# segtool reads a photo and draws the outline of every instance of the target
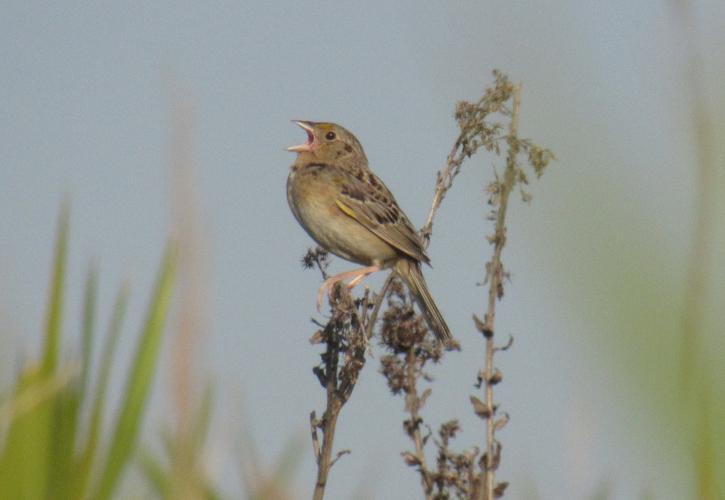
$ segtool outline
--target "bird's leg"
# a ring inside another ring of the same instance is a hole
[[[351,289],[358,285],[362,280],[370,274],[376,272],[380,270],[380,268],[376,266],[371,266],[370,268],[366,268],[366,270],[361,270],[362,272],[352,279],[347,285],[348,289]]]
[[[350,289],[358,284],[368,275],[378,271],[382,268],[375,265],[341,273],[325,280],[318,290],[316,303],[318,312],[320,311],[324,295],[330,293],[333,286],[338,282],[349,278],[353,279],[346,285]]]

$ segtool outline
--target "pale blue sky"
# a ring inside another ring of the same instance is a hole
[[[559,159],[541,180],[532,183],[533,204],[513,206],[505,261],[514,278],[498,314],[499,331],[516,336],[514,348],[498,359],[505,376],[496,396],[513,418],[500,437],[505,447],[500,477],[511,481],[510,498],[523,498],[535,487],[543,498],[582,498],[606,478],[614,481],[614,498],[631,498],[648,488],[661,498],[682,498],[689,485],[674,474],[682,466],[650,441],[647,404],[613,377],[598,339],[619,313],[615,298],[620,277],[598,281],[598,268],[637,274],[638,261],[618,262],[615,256],[655,248],[678,284],[684,276],[694,203],[694,151],[680,42],[666,2],[559,1],[437,2],[423,9],[420,2],[173,2],[75,3],[5,2],[0,17],[0,315],[3,330],[2,374],[10,373],[38,344],[56,213],[64,193],[72,199],[69,335],[74,336],[86,263],[96,258],[101,270],[101,317],[106,319],[116,287],[124,278],[131,283],[132,301],[124,349],[130,350],[170,224],[169,152],[171,87],[180,88],[194,106],[194,174],[208,256],[208,334],[205,339],[205,366],[217,384],[216,427],[210,441],[212,474],[226,476],[235,470],[238,428],[249,425],[266,460],[272,461],[290,438],[303,441],[304,451],[296,482],[304,499],[312,488],[314,470],[307,429],[309,411],[322,408],[322,392],[311,371],[320,350],[308,344],[319,275],[302,271],[298,261],[311,242],[288,211],[284,186],[291,155],[283,148],[304,138],[292,118],[335,121],[352,130],[363,143],[374,170],[382,177],[415,224],[421,225],[430,205],[434,181],[456,133],[452,113],[456,100],[477,98],[496,67],[523,83],[522,134],[555,151]],[[461,447],[483,442],[483,426],[471,413],[468,400],[483,353],[469,317],[483,310],[483,289],[476,287],[488,254],[483,186],[491,173],[492,157],[480,157],[467,164],[439,214],[430,251],[434,267],[425,271],[432,292],[463,349],[434,370],[437,380],[424,417],[435,427],[446,418],[462,418]],[[357,490],[366,498],[397,499],[418,498],[417,475],[402,464],[399,453],[409,445],[401,429],[403,400],[390,396],[378,372],[377,349],[341,418],[336,444],[354,451],[334,466],[328,498],[349,498]],[[696,15],[711,88],[723,72],[722,36],[716,27],[725,14],[722,3],[710,1]],[[162,368],[146,433],[151,438],[166,419],[168,370]],[[661,304],[663,318],[677,321],[678,302]],[[225,477],[224,487],[231,493],[238,483]],[[722,112],[722,90],[712,100]],[[337,259],[335,270],[350,267]]]

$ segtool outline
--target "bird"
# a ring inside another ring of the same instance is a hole
[[[297,155],[290,169],[287,181],[287,196],[290,209],[301,226],[322,248],[346,260],[359,264],[363,267],[338,274],[325,280],[318,291],[317,306],[319,311],[324,296],[337,282],[349,279],[348,288],[354,287],[368,275],[386,269],[392,269],[406,284],[419,306],[428,325],[446,349],[457,349],[458,345],[429,291],[421,269],[422,264],[431,264],[422,240],[386,185],[369,168],[367,157],[359,140],[345,128],[334,123],[292,120],[307,133],[307,142],[286,148]]]

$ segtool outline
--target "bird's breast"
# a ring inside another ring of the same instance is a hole
[[[398,257],[397,253],[393,248],[340,209],[335,201],[339,198],[339,186],[323,169],[315,175],[314,171],[298,170],[290,172],[287,185],[287,194],[289,205],[298,222],[317,243],[327,250],[345,259],[365,265],[382,264]]]

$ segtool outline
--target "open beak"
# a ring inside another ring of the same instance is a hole
[[[288,147],[286,151],[295,152],[304,152],[311,151],[315,143],[315,138],[312,125],[308,122],[304,121],[293,120],[297,125],[304,129],[307,134],[307,142],[297,145]]]

